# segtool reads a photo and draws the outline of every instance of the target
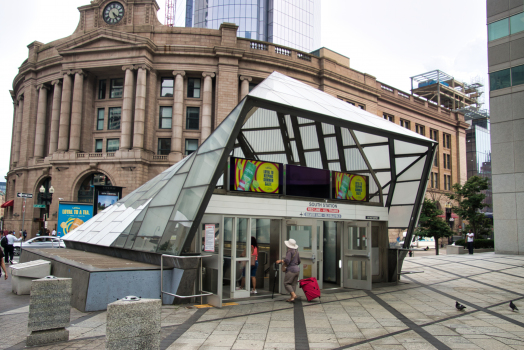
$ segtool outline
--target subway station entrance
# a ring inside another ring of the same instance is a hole
[[[273,294],[286,294],[284,287],[284,275],[279,264],[275,272],[275,262],[285,256],[287,248],[283,242],[292,238],[297,242],[301,261],[299,279],[314,277],[322,290],[343,288],[371,290],[373,281],[387,282],[386,271],[381,271],[381,266],[387,266],[387,254],[380,254],[380,243],[387,247],[388,240],[385,222],[357,220],[332,220],[293,218],[269,218],[216,215],[206,214],[203,218],[199,237],[195,241],[201,243],[200,254],[210,256],[203,259],[202,280],[202,289],[213,294],[207,297],[207,303],[221,308],[223,302],[251,297],[268,297]],[[251,260],[251,237],[256,238],[258,258],[256,271],[252,275]],[[297,295],[304,296],[302,291],[297,285]],[[257,293],[252,293],[255,288]]]

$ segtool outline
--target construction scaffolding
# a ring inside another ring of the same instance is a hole
[[[482,104],[480,97],[483,95],[483,85],[479,82],[468,84],[455,80],[454,77],[439,70],[434,70],[429,72],[411,77],[411,93],[418,96],[426,99],[430,102],[442,107],[455,111],[465,108],[479,110]]]

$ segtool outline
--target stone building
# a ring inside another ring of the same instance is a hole
[[[79,8],[81,21],[73,34],[46,44],[36,41],[28,45],[28,58],[21,65],[13,83],[13,122],[10,170],[7,176],[7,201],[14,200],[13,205],[6,209],[6,228],[19,230],[22,225],[22,199],[15,196],[19,192],[33,194],[33,199],[26,199],[25,228],[32,237],[41,226],[44,215],[48,213],[50,229],[56,226],[59,200],[79,202],[92,202],[92,185],[107,184],[124,187],[124,196],[195,150],[254,86],[275,71],[288,75],[359,107],[440,142],[440,146],[428,186],[432,193],[438,194],[448,189],[452,183],[466,181],[465,131],[467,127],[462,114],[455,113],[382,83],[371,75],[350,68],[349,59],[324,48],[308,53],[252,39],[237,38],[237,25],[223,23],[219,29],[165,27],[157,20],[158,3],[153,0],[96,0]],[[54,191],[52,203],[44,208],[33,207],[43,203],[52,185]],[[40,194],[42,185],[46,192]]]

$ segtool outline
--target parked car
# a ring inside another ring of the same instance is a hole
[[[44,237],[39,237],[33,238],[23,242],[14,242],[14,255],[20,255],[21,249],[28,248],[66,248],[65,243],[60,238],[56,237],[46,236],[42,236]]]

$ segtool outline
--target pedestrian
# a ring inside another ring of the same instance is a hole
[[[467,244],[470,256],[471,255],[473,254],[473,247],[474,237],[474,233],[470,230],[467,234]]]
[[[7,246],[5,249],[5,261],[6,265],[8,263],[13,264],[14,250],[14,242],[20,241],[24,238],[21,236],[20,238],[16,238],[15,233],[16,232],[14,232],[7,235]]]
[[[25,241],[27,238],[27,232],[24,228],[23,233],[23,240]]]
[[[56,236],[56,231],[57,230],[53,229],[51,234],[52,236]]]
[[[0,269],[1,267],[0,274],[0,278],[1,276],[1,270],[3,270],[5,276],[4,279],[7,280],[8,278],[8,276],[4,261],[4,254],[2,248],[0,248]]]
[[[285,301],[290,302],[294,302],[296,298],[296,285],[297,285],[300,268],[299,266],[301,262],[298,250],[299,247],[294,239],[290,239],[284,242],[288,249],[285,258],[276,262],[277,264],[284,263],[283,270],[285,267],[285,272],[284,283],[285,289],[291,294],[291,298]]]
[[[256,285],[256,275],[258,267],[258,246],[257,241],[255,237],[251,236],[251,253],[250,266],[252,286],[251,294],[257,294]],[[244,266],[242,273],[241,285],[240,289],[244,289],[245,283],[245,271],[246,267]],[[241,256],[246,256],[246,253],[245,249]]]

